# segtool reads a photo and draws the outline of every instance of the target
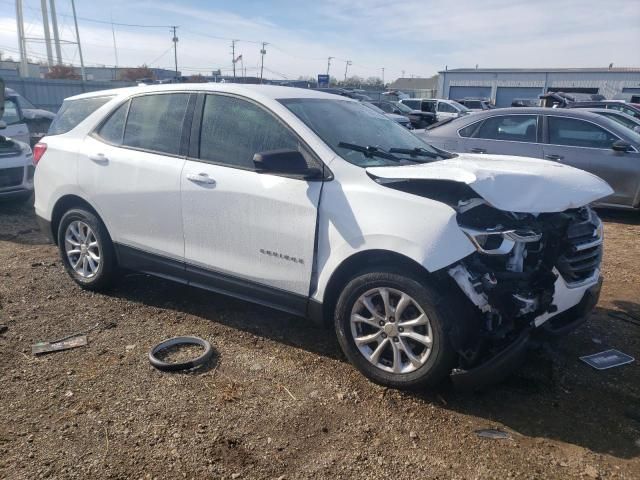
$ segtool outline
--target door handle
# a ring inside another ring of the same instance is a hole
[[[92,154],[88,155],[89,159],[96,163],[106,165],[104,164],[108,164],[109,160],[105,155],[101,153],[96,153],[98,154]]]
[[[548,154],[544,156],[547,159],[554,161],[562,160],[564,158],[562,155],[552,154]]]
[[[486,153],[486,149],[474,147],[469,150],[473,153]]]
[[[215,180],[204,173],[200,173],[198,174],[187,174],[186,178],[191,181],[198,184],[211,185],[215,185]]]

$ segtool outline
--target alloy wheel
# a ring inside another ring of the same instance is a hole
[[[400,290],[383,287],[370,289],[359,297],[352,308],[350,319],[351,332],[355,343],[359,351],[371,364],[384,371],[400,374],[412,372],[424,365],[432,352],[432,329],[428,316],[413,298]]]
[[[68,225],[65,234],[65,253],[72,269],[80,276],[85,279],[90,279],[96,276],[101,266],[101,249],[97,237],[89,225],[83,221],[75,220]]]

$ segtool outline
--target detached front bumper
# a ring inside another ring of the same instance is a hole
[[[522,365],[532,337],[539,333],[555,336],[566,335],[587,321],[591,312],[598,303],[603,280],[598,271],[595,280],[586,282],[579,286],[573,288],[567,285],[560,275],[556,283],[556,289],[557,301],[554,296],[554,304],[561,305],[563,309],[550,314],[545,314],[535,319],[529,327],[522,331],[517,338],[488,360],[468,370],[457,369],[452,372],[451,379],[456,388],[463,390],[473,390],[500,382]]]

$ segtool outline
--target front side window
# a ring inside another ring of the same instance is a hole
[[[200,139],[200,158],[224,165],[249,169],[254,169],[253,157],[256,153],[274,150],[284,149],[297,150],[299,146],[299,142],[296,136],[270,113],[250,102],[233,97],[221,95],[207,95],[205,100]]]
[[[606,130],[592,123],[577,119],[557,117],[548,116],[549,140],[549,144],[606,149],[609,149],[618,138]]]
[[[0,119],[8,125],[16,124],[21,122],[20,116],[17,103],[13,97],[11,98],[6,98],[4,102],[4,115]]]
[[[116,145],[121,145],[123,140],[124,130],[126,118],[129,103],[128,101],[116,109],[98,131],[98,136],[107,142]]]
[[[182,135],[182,130],[189,98],[189,93],[172,93],[170,94],[157,94],[134,97],[131,101],[125,129],[123,145],[136,148],[175,155],[179,154]]]
[[[64,101],[49,128],[48,135],[57,135],[66,133],[70,131],[78,125],[90,115],[113,98],[113,96],[105,96],[101,97],[94,97],[72,100],[68,100]]]
[[[458,132],[461,137],[468,138],[472,137],[474,133],[478,128],[482,122],[475,122],[459,130]]]
[[[525,142],[537,142],[537,115],[506,115],[504,116],[497,116],[486,119],[475,134],[473,138],[478,138],[494,140],[514,141]]]
[[[438,112],[453,113],[457,113],[457,110],[452,106],[446,103],[440,102],[438,104]]]
[[[403,163],[425,162],[450,157],[444,152],[436,150],[407,129],[391,119],[368,108],[361,103],[347,100],[305,99],[284,99],[279,101],[284,105],[313,131],[335,152],[347,161],[361,167],[388,165],[396,165]],[[374,149],[379,152],[388,152],[392,149],[420,150],[424,155],[411,157],[406,154],[394,153],[394,158],[384,158],[354,150],[353,146]]]

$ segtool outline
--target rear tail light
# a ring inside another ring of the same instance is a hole
[[[47,149],[47,144],[45,143],[38,143],[34,146],[33,151],[33,162],[34,166],[38,166],[37,165],[46,151]]]

